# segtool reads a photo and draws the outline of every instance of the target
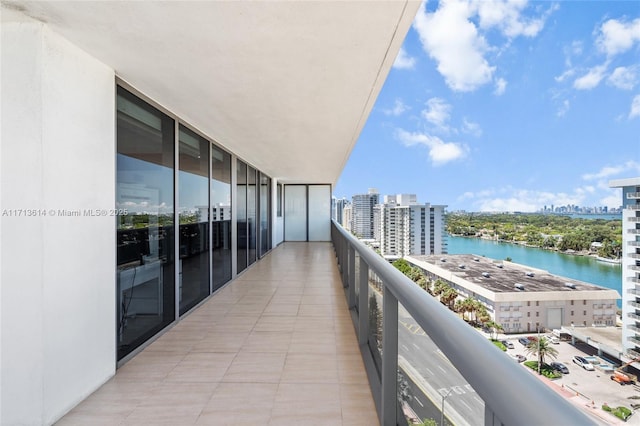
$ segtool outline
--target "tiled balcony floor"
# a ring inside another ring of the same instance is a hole
[[[59,425],[287,425],[377,425],[378,420],[352,322],[349,314],[331,243],[284,243],[252,267],[117,371],[114,377],[59,421]]]

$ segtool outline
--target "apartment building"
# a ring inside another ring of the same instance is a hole
[[[381,255],[390,260],[412,255],[445,254],[447,253],[444,213],[445,205],[417,204],[417,198],[415,194],[399,194],[384,197],[384,203],[379,206],[379,238]]]
[[[622,346],[629,359],[640,358],[640,177],[625,179],[613,180],[609,182],[609,187],[622,188],[622,325]]]
[[[457,291],[461,300],[469,297],[479,301],[483,304],[494,321],[500,324],[506,333],[535,332],[539,329],[556,329],[562,326],[615,326],[616,320],[617,300],[621,298],[617,291],[588,283],[552,274],[547,271],[532,268],[510,262],[495,260],[471,254],[466,255],[422,256],[404,257],[407,261],[423,270],[432,281],[439,279],[445,281]]]
[[[359,2],[45,2],[20,0],[1,3],[1,52],[2,66],[1,209],[1,393],[0,424],[51,424],[115,375],[117,369],[158,336],[257,262],[279,243],[329,241],[332,190],[368,116],[421,2],[417,1]],[[370,212],[378,197],[373,194],[357,206]]]
[[[352,222],[351,231],[360,238],[365,239],[373,239],[375,234],[374,213],[375,207],[379,202],[379,194],[376,188],[370,188],[367,194],[357,194],[352,196]]]

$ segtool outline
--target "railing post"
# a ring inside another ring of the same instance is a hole
[[[382,422],[383,426],[392,425],[397,425],[397,381],[398,359],[398,301],[387,287],[386,283],[383,283],[383,330],[382,365],[382,383],[381,387],[382,391]]]
[[[368,284],[369,266],[361,256],[359,259],[359,303],[358,318],[359,322],[358,329],[358,340],[360,345],[366,344],[368,340],[369,330],[369,320],[368,322],[369,314],[368,302],[369,296],[368,297],[369,288]]]
[[[355,275],[355,248],[350,246],[348,254],[348,269],[349,273],[348,278],[348,305],[349,309],[355,307],[355,287],[358,279]]]

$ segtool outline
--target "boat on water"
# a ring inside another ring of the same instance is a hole
[[[621,264],[621,259],[614,259],[597,256],[596,259],[596,260],[607,263],[616,264]]]

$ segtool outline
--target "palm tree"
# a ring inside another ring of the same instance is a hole
[[[546,357],[550,357],[550,358],[554,359],[558,356],[558,351],[553,347],[548,339],[544,337],[541,337],[535,340],[530,341],[526,349],[527,354],[537,355],[538,359],[538,374],[541,374],[541,367],[544,363]]]

